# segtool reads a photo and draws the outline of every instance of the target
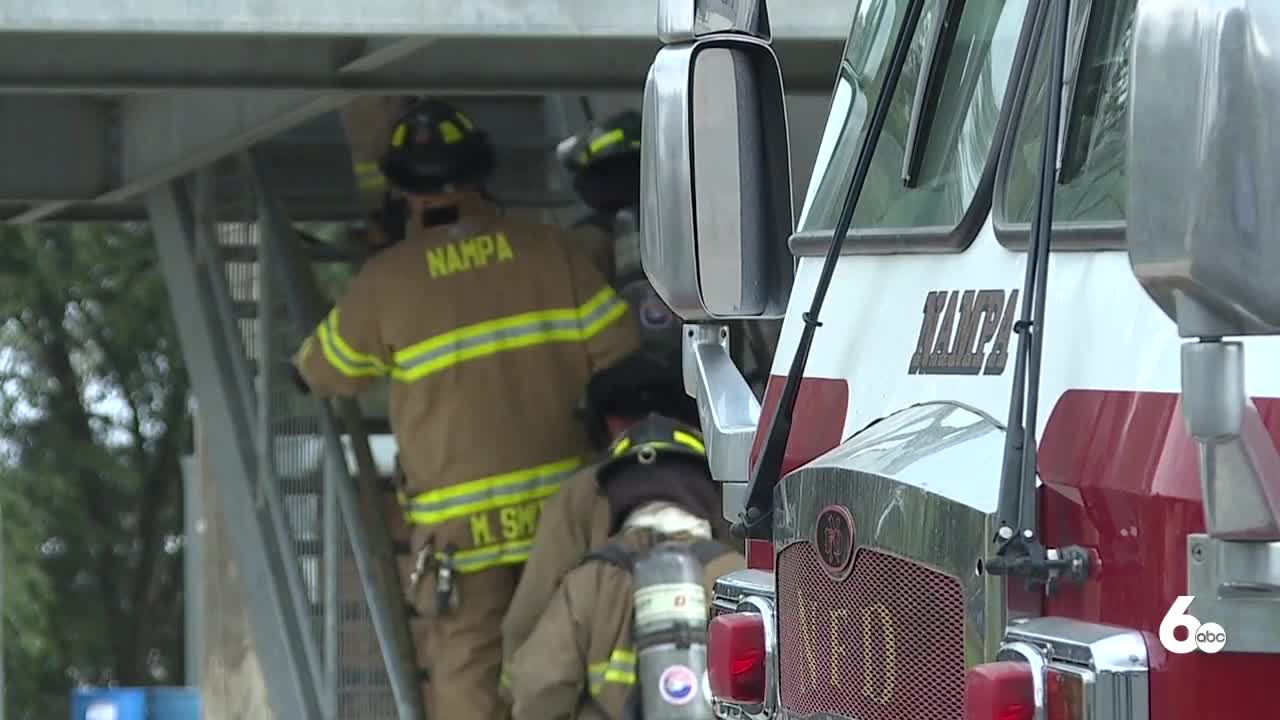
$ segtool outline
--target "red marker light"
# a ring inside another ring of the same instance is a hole
[[[718,698],[736,703],[751,704],[763,703],[765,696],[765,663],[766,659],[764,622],[761,615],[752,613],[731,613],[717,616],[711,620],[708,630],[708,672],[712,693]]]
[[[1028,664],[1017,662],[996,662],[976,666],[967,673],[965,691],[965,720],[1033,720],[1035,708],[1032,670]]]
[[[1086,716],[1086,690],[1084,676],[1063,668],[1049,666],[1046,672],[1046,720],[1083,720]]]

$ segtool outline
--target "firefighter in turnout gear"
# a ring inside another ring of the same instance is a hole
[[[503,621],[504,658],[509,661],[511,652],[525,640],[551,600],[561,577],[576,565],[583,555],[606,544],[614,529],[608,497],[602,493],[597,477],[601,464],[610,461],[606,453],[597,463],[585,468],[563,484],[560,492],[544,505],[541,525],[510,607]],[[668,371],[656,359],[642,352],[594,376],[587,390],[587,422],[602,451],[632,427],[654,412],[690,426],[699,424],[696,403],[681,389],[674,389],[664,380]],[[713,527],[717,538],[728,538],[728,524],[716,517]]]
[[[608,500],[609,542],[579,558],[562,579],[528,637],[510,652],[508,679],[514,720],[555,719],[710,718],[710,708],[704,698],[705,628],[708,599],[716,577],[746,566],[743,555],[713,540],[711,519],[720,514],[719,486],[709,476],[702,439],[696,431],[669,418],[653,414],[619,436],[596,473],[600,491]],[[654,636],[652,631],[675,618],[690,643],[662,644],[674,626]],[[657,590],[659,584],[673,593]]]
[[[407,482],[403,500],[415,558],[409,593],[426,621],[426,645],[431,651],[430,705],[437,717],[492,720],[507,713],[498,695],[501,649],[500,625],[537,529],[541,507],[593,452],[590,438],[574,413],[580,390],[592,376],[637,351],[639,342],[629,308],[561,229],[502,216],[483,196],[482,187],[493,168],[493,151],[485,134],[462,113],[444,103],[426,99],[393,126],[382,172],[408,198],[409,222],[405,239],[374,255],[351,282],[342,298],[302,347],[295,360],[306,383],[319,394],[356,395],[378,377],[390,380],[390,416]]]
[[[603,267],[610,281],[635,310],[645,347],[652,353],[675,359],[667,364],[676,369],[671,381],[679,386],[681,324],[650,284],[641,266],[639,226],[641,115],[628,109],[561,141],[557,149],[558,158],[571,175],[574,190],[593,213],[570,227]]]

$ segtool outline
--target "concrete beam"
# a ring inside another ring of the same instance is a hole
[[[517,94],[532,95],[640,90],[659,44],[651,32],[620,37],[582,37],[501,36],[349,40],[329,38],[174,36],[142,37],[82,35],[0,35],[0,92],[81,94],[181,92],[195,90],[322,92],[349,95],[371,93],[406,94]],[[795,37],[775,40],[788,89],[801,92],[831,89],[843,42],[843,37]]]
[[[254,36],[422,36],[474,38],[484,36],[566,38],[599,37],[607,38],[652,37],[656,31],[657,1],[624,0],[560,0],[554,3],[523,0],[378,0],[310,0],[306,3],[287,0],[119,0],[111,4],[97,0],[0,0],[0,33],[68,33],[174,35],[211,34],[238,34]],[[774,2],[769,9],[775,37],[844,37],[852,12],[851,3],[840,0],[817,2]]]
[[[174,179],[269,137],[341,106],[345,100],[343,95],[309,92],[282,92],[262,95],[187,93],[170,96],[125,98],[122,111],[121,186],[97,198],[98,202],[117,202]],[[337,72],[368,72],[413,52],[425,44],[421,39],[411,38],[385,42],[368,42],[357,52],[338,61]],[[350,50],[348,42],[334,51]]]
[[[228,93],[190,93],[168,96],[143,96],[127,98],[123,103],[121,156],[122,182],[119,187],[96,198],[98,202],[117,202],[214,162],[231,153],[261,141],[337,107],[342,102],[338,97],[295,92],[251,95]]]
[[[262,106],[246,121],[237,103],[214,103],[206,125],[174,128],[178,121],[128,128],[132,152],[127,166],[132,175],[122,176],[114,155],[108,152],[117,114],[107,103],[79,98],[0,96],[0,151],[16,170],[0,175],[0,222],[32,222],[51,219],[70,221],[117,221],[146,219],[141,197],[125,190],[147,186],[146,169],[155,177],[172,171],[172,157],[194,166],[205,157],[235,144],[225,136],[228,120],[251,123],[262,120]],[[342,129],[334,114],[325,114],[262,141],[262,159],[270,165],[281,201],[295,220],[342,220],[360,217]],[[573,201],[541,175],[559,138],[559,125],[547,128],[543,101],[524,97],[448,97],[491,131],[498,147],[500,172],[492,184],[496,195],[514,207],[563,207]],[[827,93],[789,94],[794,190],[802,198],[828,105]],[[640,104],[640,95],[634,92],[589,96],[597,119]],[[230,180],[232,170],[225,160],[217,164],[218,176]],[[182,157],[183,148],[200,155],[199,147],[185,143],[204,141],[202,157]],[[575,113],[570,123],[576,128],[582,119],[573,99]],[[84,142],[84,138],[108,138],[99,142]],[[164,99],[142,96],[136,101]]]
[[[237,123],[256,124],[270,119],[270,111],[288,106],[288,99],[259,94],[190,93],[187,101],[199,102],[209,110],[196,125],[178,125],[187,115],[158,124],[156,108],[175,110],[167,97],[140,96],[127,101],[125,138],[137,151],[129,155],[123,176],[116,171],[110,144],[115,139],[116,107],[113,103],[73,97],[0,95],[0,150],[10,167],[23,169],[0,176],[0,204],[66,200],[116,202],[115,191],[124,179],[134,180],[175,151],[173,146],[216,142],[220,132],[233,132]],[[326,114],[263,140],[261,148],[292,192],[354,195],[354,186],[343,131],[334,114]],[[542,131],[544,103],[539,97],[447,97],[491,133],[499,154],[510,163],[529,159],[520,153],[550,153],[561,136]],[[613,102],[638,108],[641,95],[634,93],[611,97]],[[260,104],[237,105],[244,97],[261,99]],[[127,120],[139,112],[147,124]]]
[[[51,202],[73,198],[88,198],[107,191],[116,184],[112,135],[112,107],[109,103],[92,99],[71,97],[34,97],[0,96],[0,156],[5,171],[0,172],[0,202]]]
[[[169,159],[177,157],[185,164],[202,164],[205,157],[225,152],[228,134],[240,142],[239,128],[273,120],[267,112],[280,106],[267,103],[247,108],[236,103],[244,97],[216,95],[200,98],[207,110],[196,125],[178,126],[190,117],[185,111],[160,123],[155,106],[163,97],[135,97],[127,112],[143,114],[144,123],[133,121],[126,125],[123,175],[115,165],[113,107],[106,102],[67,97],[33,96],[0,96],[0,152],[15,171],[0,176],[0,220],[31,222],[51,217],[142,217],[141,202],[130,194],[130,188],[148,184],[149,176],[170,172]],[[270,164],[283,202],[294,217],[354,218],[360,214],[343,131],[334,114],[326,114],[261,142],[261,157]],[[494,191],[521,204],[548,202],[562,205],[565,199],[538,192],[544,183],[521,169],[545,164],[558,138],[543,132],[543,103],[539,98],[450,98],[492,133],[497,147],[500,171],[493,184]],[[89,204],[71,211],[71,204]],[[271,133],[269,126],[257,134]]]

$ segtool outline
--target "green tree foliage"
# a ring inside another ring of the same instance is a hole
[[[144,228],[130,225],[0,227],[0,501],[4,508],[4,625],[7,710],[11,719],[66,717],[69,692],[77,683],[133,685],[182,682],[181,458],[189,446],[188,382],[151,236]]]

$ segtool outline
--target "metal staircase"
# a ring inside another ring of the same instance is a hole
[[[419,720],[424,717],[418,673],[386,520],[386,476],[395,451],[393,445],[375,458],[356,401],[328,402],[300,394],[287,370],[291,355],[325,309],[307,252],[273,192],[266,161],[252,150],[154,189],[146,200],[173,303],[183,310],[180,334],[212,460],[224,519],[230,530],[262,673],[275,718],[350,718],[362,720]]]

